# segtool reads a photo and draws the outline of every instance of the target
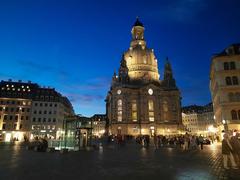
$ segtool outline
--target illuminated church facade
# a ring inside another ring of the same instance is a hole
[[[181,95],[179,89],[177,88],[170,63],[167,58],[164,70],[164,76],[162,80],[160,80],[160,75],[158,69],[158,65],[157,58],[155,57],[153,49],[148,48],[144,39],[144,31],[145,29],[142,23],[137,19],[132,28],[132,38],[130,47],[122,56],[118,73],[114,72],[110,89],[107,94],[106,101],[107,114],[109,121],[109,130],[111,134],[133,135],[134,136],[141,135],[178,134],[182,123],[181,116]]]

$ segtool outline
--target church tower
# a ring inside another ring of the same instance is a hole
[[[127,51],[124,52],[120,61],[120,65],[118,73],[114,72],[110,89],[107,95],[106,101],[107,115],[110,122],[110,133],[115,134],[121,134],[137,136],[140,135],[169,134],[175,134],[179,132],[179,126],[181,123],[181,115],[180,92],[177,88],[170,63],[168,60],[166,61],[163,80],[160,79],[160,75],[158,69],[158,62],[153,49],[147,47],[147,44],[144,37],[144,33],[145,29],[138,17],[132,28],[131,33],[132,37],[131,38],[130,46]]]

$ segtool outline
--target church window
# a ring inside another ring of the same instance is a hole
[[[153,100],[149,100],[148,103],[149,117],[149,121],[153,122],[154,120],[154,105]]]
[[[163,108],[164,112],[167,112],[168,110],[168,105],[167,101],[164,101],[163,104]]]
[[[150,88],[148,91],[149,95],[152,95],[153,94],[153,90]]]
[[[120,98],[117,102],[117,119],[120,123],[122,120],[122,101]]]
[[[136,122],[137,120],[137,104],[136,100],[133,100],[132,103],[132,121]]]

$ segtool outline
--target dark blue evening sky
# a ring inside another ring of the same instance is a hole
[[[137,15],[145,26],[145,37],[148,47],[152,47],[158,59],[160,73],[163,77],[163,67],[166,55],[170,58],[177,83],[182,93],[182,101],[183,105],[197,104],[202,105],[211,101],[209,89],[209,73],[212,54],[219,52],[232,43],[240,42],[240,0],[187,0],[165,1],[148,0],[126,1],[107,1],[103,0],[99,1],[47,0],[28,1],[24,0],[0,0],[0,60],[1,64],[0,79],[5,80],[10,79],[16,80],[21,79],[25,81],[30,80],[41,85],[54,87],[60,92],[68,97],[74,105],[75,112],[90,116],[96,113],[105,113],[104,99],[109,88],[111,79],[114,69],[118,69],[122,53],[129,48],[131,37],[130,31]]]

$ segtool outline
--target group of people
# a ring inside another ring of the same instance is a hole
[[[157,149],[160,147],[168,146],[175,147],[179,147],[185,150],[197,149],[200,145],[201,149],[203,149],[203,142],[204,140],[202,135],[198,136],[191,135],[187,133],[184,135],[183,135],[167,136],[169,137],[161,135],[158,136],[154,135],[153,139],[155,148]]]
[[[230,160],[231,164],[231,168],[234,169],[238,169],[238,167],[240,164],[240,134],[238,133],[237,132],[234,136],[230,136],[230,133],[226,133],[223,135],[222,146],[223,164],[224,168],[226,169],[230,169],[228,161]]]

